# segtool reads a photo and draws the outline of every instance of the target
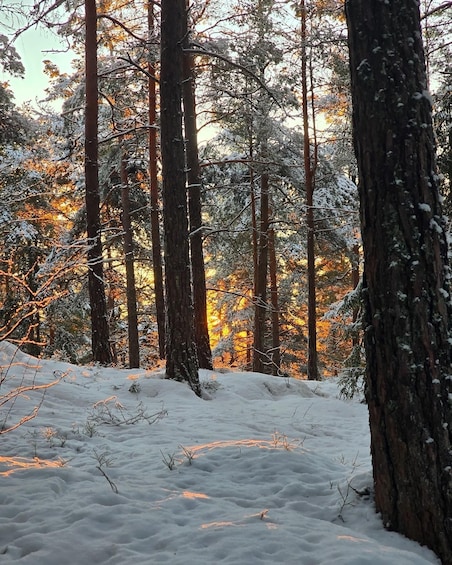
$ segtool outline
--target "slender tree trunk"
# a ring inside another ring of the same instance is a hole
[[[267,309],[267,283],[268,261],[268,239],[269,217],[269,180],[267,172],[262,172],[261,177],[260,204],[260,218],[258,252],[258,262],[256,282],[255,307],[255,320],[253,354],[253,371],[260,372],[268,372],[268,356],[265,346],[265,333]]]
[[[139,345],[138,322],[136,289],[134,264],[133,237],[130,212],[130,202],[127,171],[126,164],[126,157],[124,154],[121,160],[121,177],[122,185],[121,190],[122,212],[122,224],[124,232],[124,241],[123,245],[125,261],[126,277],[127,318],[128,326],[129,368],[137,368],[140,366]]]
[[[307,213],[306,211],[307,231],[307,259],[308,281],[308,356],[307,369],[308,379],[313,380],[318,380],[317,334],[316,313],[316,284],[315,261],[315,228],[313,202],[314,186],[314,169],[312,165],[310,143],[309,126],[307,80],[307,39],[306,12],[305,1],[301,0],[300,7],[301,21],[302,61],[301,65],[302,97],[304,143],[303,151],[304,161],[306,199]]]
[[[182,102],[183,58],[182,42],[187,18],[185,0],[161,0],[161,73],[160,84],[161,106],[161,147],[162,159],[165,260],[166,304],[167,323],[166,330],[166,373],[169,378],[188,382],[195,394],[201,394],[199,381],[196,348],[194,340],[190,269],[184,144],[182,122]]]
[[[281,362],[280,343],[279,318],[278,290],[277,279],[276,247],[275,246],[275,234],[274,229],[269,229],[268,235],[269,255],[269,266],[270,286],[271,302],[272,310],[271,314],[272,328],[272,347],[271,351],[272,371],[272,375],[279,375]]]
[[[184,59],[184,77],[183,86],[184,120],[186,144],[188,195],[190,230],[191,265],[193,293],[195,342],[197,349],[198,360],[200,368],[211,370],[213,368],[208,325],[206,281],[202,237],[201,177],[199,164],[194,76],[194,67],[193,56],[185,52]],[[189,48],[189,34],[187,28],[184,35],[185,39],[183,43],[185,48]]]
[[[112,284],[109,284],[106,290],[106,296],[107,312],[109,312],[108,320],[110,333],[110,344],[112,360],[112,364],[118,364],[118,357],[117,344],[114,333],[115,333],[113,328],[117,328],[117,315],[114,314],[117,312],[116,303],[116,298],[118,294],[116,287],[115,271],[112,267],[112,251],[110,246],[105,250],[106,258],[104,271],[106,279],[112,281]],[[109,207],[106,207],[106,223],[108,224],[111,218]]]
[[[86,33],[85,56],[85,87],[86,91],[85,112],[85,198],[87,222],[87,234],[89,247],[87,255],[88,267],[88,284],[91,313],[92,347],[93,360],[103,364],[111,363],[111,354],[104,281],[101,233],[100,202],[98,175],[98,98],[97,75],[97,23],[96,4],[95,0],[85,0],[85,29]]]
[[[249,155],[250,163],[249,167],[250,187],[251,218],[252,236],[251,240],[253,264],[253,289],[252,289],[254,305],[256,301],[257,291],[258,261],[258,234],[257,221],[256,198],[254,184],[255,180],[253,158],[254,154],[253,137],[253,125],[251,113],[250,112],[249,135]],[[254,359],[254,333],[249,332],[250,339],[247,342],[247,367],[252,368],[252,359]],[[253,356],[251,354],[253,350]]]
[[[369,408],[376,508],[381,514],[385,525],[433,549],[446,565],[452,564],[452,414],[450,269],[447,256],[448,249],[445,222],[442,215],[435,164],[434,141],[423,54],[418,3],[411,0],[393,0],[387,3],[376,0],[348,0],[346,4],[349,38],[355,144],[360,176],[359,186],[364,257],[363,293],[365,302],[365,343],[367,359],[367,399]]]
[[[252,357],[251,352],[253,340],[253,336],[252,332],[248,329],[246,331],[246,366],[247,370],[251,370],[252,366]]]
[[[164,286],[162,254],[160,234],[159,201],[159,193],[157,167],[157,139],[156,116],[157,99],[156,94],[156,74],[155,63],[151,54],[151,46],[149,46],[150,53],[149,54],[148,71],[149,75],[148,84],[149,127],[149,166],[150,188],[150,209],[151,231],[153,266],[154,288],[159,348],[159,355],[162,360],[165,356],[165,309]],[[152,41],[155,24],[153,9],[154,4],[152,0],[148,1],[148,20],[149,40]]]

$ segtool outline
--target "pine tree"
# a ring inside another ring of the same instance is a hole
[[[197,395],[201,394],[194,337],[189,252],[187,196],[186,192],[185,159],[182,119],[182,82],[184,78],[182,41],[187,28],[185,0],[163,0],[161,7],[161,67],[160,84],[161,106],[161,142],[163,189],[164,247],[165,259],[166,305],[166,374],[168,378],[187,382]]]
[[[386,526],[432,548],[446,565],[452,563],[452,477],[451,334],[450,272],[446,228],[441,208],[435,164],[435,148],[420,26],[419,5],[411,0],[395,0],[385,3],[374,0],[348,0],[346,4],[349,37],[355,143],[360,179],[359,185],[364,259],[363,291],[365,307],[364,319],[367,366],[366,372],[376,507]]]
[[[101,231],[99,183],[98,178],[98,98],[97,75],[97,17],[95,0],[85,0],[85,87],[86,91],[85,110],[85,198],[88,242],[89,246],[87,257],[88,261],[88,282],[91,312],[91,323],[93,360],[105,364],[110,363],[112,359],[110,345],[104,282]]]
[[[205,369],[213,369],[208,326],[206,281],[203,248],[202,217],[201,190],[201,172],[199,163],[195,87],[195,76],[193,56],[189,52],[191,34],[187,28],[184,32],[184,73],[183,88],[184,126],[186,146],[188,197],[190,238],[190,254],[192,278],[194,316],[194,331],[199,367]],[[187,11],[190,5],[187,1]]]
[[[151,226],[151,231],[155,303],[158,336],[159,352],[160,359],[164,359],[165,355],[165,305],[163,271],[160,229],[159,198],[158,169],[157,140],[157,130],[156,126],[157,116],[156,60],[158,56],[154,55],[152,41],[155,41],[156,19],[154,11],[154,1],[148,0],[147,12],[149,48],[148,63],[148,105],[149,127],[148,143],[149,157],[150,216]]]
[[[121,160],[121,179],[122,223],[124,231],[124,257],[126,272],[127,323],[128,327],[128,342],[129,364],[129,368],[136,368],[140,366],[139,340],[138,327],[137,298],[135,275],[132,222],[131,221],[131,210],[126,156],[123,152]]]

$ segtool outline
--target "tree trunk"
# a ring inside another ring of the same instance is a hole
[[[351,278],[352,288],[355,289],[357,288],[360,282],[360,254],[359,243],[355,243],[352,248],[351,255]],[[359,333],[354,331],[353,334],[352,343],[353,347],[357,347],[360,342],[360,338]],[[354,324],[357,322],[359,314],[359,305],[353,308],[352,316],[352,320]]]
[[[184,76],[183,87],[184,119],[186,146],[188,196],[190,227],[190,240],[194,314],[194,329],[198,360],[200,368],[212,370],[213,366],[208,326],[207,305],[207,298],[202,236],[201,178],[199,162],[196,112],[196,103],[194,85],[194,72],[193,56],[185,52],[184,59]],[[189,48],[189,34],[187,28],[184,34],[185,39],[183,43],[185,48]]]
[[[281,362],[280,343],[279,312],[278,296],[277,273],[275,238],[275,234],[274,229],[270,229],[268,233],[269,257],[269,267],[270,285],[271,303],[272,309],[271,313],[272,329],[272,347],[271,351],[272,371],[272,375],[279,375]]]
[[[265,348],[265,335],[267,308],[267,282],[268,260],[268,239],[269,217],[269,180],[267,172],[261,172],[261,179],[260,202],[261,203],[258,250],[258,260],[256,282],[255,305],[255,322],[253,352],[253,371],[263,373],[268,371],[268,355]]]
[[[311,158],[311,148],[309,130],[307,79],[307,50],[306,46],[307,40],[306,13],[305,1],[301,0],[300,6],[302,51],[301,56],[302,61],[301,65],[303,132],[304,145],[303,150],[305,178],[306,201],[307,243],[308,298],[308,349],[307,372],[308,380],[318,380],[317,334],[316,313],[316,284],[315,261],[315,228],[313,202],[314,186],[314,169]]]
[[[128,341],[129,363],[129,368],[138,368],[140,365],[137,302],[134,263],[133,240],[133,236],[130,213],[130,202],[127,171],[126,164],[126,158],[124,154],[121,160],[121,177],[122,185],[121,190],[122,212],[122,224],[124,232],[124,244],[123,242],[126,274],[127,321],[128,323]]]
[[[359,186],[364,257],[365,344],[367,359],[367,399],[369,407],[376,508],[381,513],[385,525],[433,549],[446,565],[452,564],[452,439],[450,305],[450,269],[447,262],[447,240],[439,197],[429,96],[427,92],[418,3],[408,0],[393,0],[387,3],[376,0],[348,0],[346,4],[349,38],[355,144],[360,176]]]
[[[254,156],[253,133],[253,121],[251,113],[248,125],[249,131],[249,157],[250,163],[249,167],[250,189],[251,219],[252,237],[251,239],[253,264],[253,285],[252,292],[253,300],[256,301],[257,291],[258,255],[258,235],[257,222],[256,199],[254,184],[255,181],[253,160]],[[247,341],[247,368],[252,369],[252,363],[254,359],[254,332],[248,332]]]
[[[163,203],[166,300],[166,373],[169,378],[188,382],[196,394],[201,395],[194,338],[190,270],[184,144],[182,122],[182,104],[183,56],[182,43],[186,26],[186,13],[185,0],[161,0],[161,73],[160,84],[161,106],[161,140],[163,191]]]
[[[100,209],[100,199],[98,177],[98,100],[97,77],[97,23],[96,4],[95,0],[85,0],[85,29],[86,33],[85,56],[85,87],[86,91],[85,112],[85,197],[88,246],[87,260],[88,266],[88,284],[91,314],[92,346],[93,360],[103,364],[111,363],[111,355],[103,270]]]
[[[162,253],[160,235],[159,204],[159,195],[157,165],[157,144],[156,111],[157,102],[156,95],[156,73],[155,64],[150,52],[149,56],[148,69],[149,76],[148,83],[149,126],[149,166],[150,188],[150,209],[151,231],[153,266],[155,303],[157,323],[159,351],[159,355],[161,359],[165,359],[165,307]],[[153,1],[149,0],[148,5],[148,20],[149,40],[151,41],[153,37],[154,24]]]

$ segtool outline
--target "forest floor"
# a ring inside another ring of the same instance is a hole
[[[373,504],[367,408],[358,400],[340,399],[336,379],[310,382],[251,373],[200,371],[204,398],[197,398],[185,384],[166,380],[162,371],[134,370],[73,366],[62,362],[38,360],[18,352],[8,342],[0,342],[1,397],[4,401],[9,390],[60,381],[47,390],[25,390],[14,400],[0,406],[1,425],[12,426],[39,405],[37,416],[2,437],[0,459],[0,560],[3,565],[15,563],[35,565],[156,565],[279,564],[292,565],[421,565],[439,563],[433,553],[398,534],[385,531]]]

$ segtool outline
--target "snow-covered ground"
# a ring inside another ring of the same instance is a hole
[[[37,360],[20,353],[7,342],[0,343],[1,397],[14,387],[47,383],[63,377],[60,383],[45,391],[26,392],[0,407],[0,425],[12,426],[42,401],[37,417],[1,437],[0,466],[0,564],[44,565],[179,565],[254,564],[321,565],[418,565],[439,562],[431,552],[397,534],[384,530],[369,494],[372,484],[367,411],[363,403],[339,399],[335,381],[306,382],[251,373],[200,372],[205,398],[198,399],[185,384],[164,380],[162,371],[123,370],[73,366],[58,362]]]

